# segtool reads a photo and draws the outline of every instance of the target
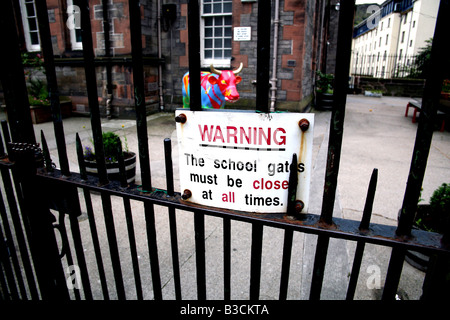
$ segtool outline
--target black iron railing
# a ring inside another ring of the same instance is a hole
[[[308,213],[296,214],[295,203],[290,203],[288,212],[281,214],[261,214],[213,208],[189,203],[182,200],[182,195],[174,190],[170,139],[164,139],[167,190],[161,190],[152,186],[145,105],[139,0],[129,0],[133,74],[137,132],[142,185],[127,185],[123,160],[119,158],[122,181],[108,181],[103,150],[101,126],[89,13],[89,0],[79,1],[81,8],[84,61],[93,135],[99,169],[97,178],[87,175],[83,158],[81,140],[76,138],[80,173],[75,173],[70,170],[65,149],[65,140],[50,40],[42,42],[49,87],[52,97],[51,107],[60,163],[59,171],[53,168],[45,137],[40,135],[44,165],[36,164],[36,146],[27,103],[22,97],[27,96],[19,50],[2,51],[2,74],[12,139],[6,123],[2,123],[4,144],[0,144],[0,167],[7,204],[0,193],[1,234],[0,249],[2,272],[0,276],[0,296],[4,299],[67,299],[71,298],[60,256],[65,256],[69,265],[73,264],[76,256],[83,289],[72,288],[75,299],[94,299],[89,269],[93,264],[86,261],[78,218],[81,214],[81,201],[77,190],[82,190],[89,223],[89,227],[103,299],[114,297],[126,300],[128,288],[123,273],[111,198],[118,197],[123,200],[136,295],[139,300],[144,298],[142,278],[136,245],[136,238],[131,201],[142,203],[144,208],[146,238],[154,300],[163,299],[154,205],[167,207],[168,211],[172,264],[176,299],[181,299],[181,273],[179,259],[179,235],[175,218],[176,210],[192,212],[194,221],[197,296],[200,301],[207,298],[205,235],[205,215],[223,219],[223,276],[225,301],[231,298],[231,221],[241,221],[251,224],[250,299],[260,299],[261,263],[264,227],[272,227],[284,230],[279,299],[286,299],[289,280],[294,231],[318,236],[309,299],[320,299],[330,238],[357,241],[357,246],[347,293],[347,299],[353,299],[366,242],[393,248],[383,295],[384,299],[393,299],[396,293],[406,250],[425,252],[437,256],[431,262],[435,268],[442,266],[449,257],[448,237],[411,228],[428,156],[441,79],[440,66],[445,65],[444,34],[448,23],[444,20],[449,12],[449,1],[441,2],[433,44],[431,73],[437,76],[427,80],[414,152],[400,220],[399,227],[371,223],[370,219],[377,181],[377,169],[373,171],[361,222],[332,217],[334,206],[343,134],[354,6],[354,1],[342,1],[340,9],[334,107],[331,115],[330,132],[322,207],[321,214]],[[271,2],[264,0],[258,0],[257,85],[257,112],[268,112],[270,27]],[[197,0],[189,0],[188,4],[189,22],[189,69],[191,77],[191,110],[201,111],[200,94],[200,69],[199,6]],[[105,268],[105,249],[101,245],[92,196],[93,192],[100,194],[109,256],[113,270],[114,286],[108,283]],[[11,1],[2,1],[0,7],[5,42],[18,43],[12,19]],[[41,37],[50,39],[45,1],[36,1]],[[435,283],[438,275],[428,274],[429,283]],[[52,221],[50,210],[59,216],[58,221]],[[70,230],[66,229],[64,217],[69,216]],[[433,297],[433,290],[427,290],[423,297]],[[58,242],[55,236],[55,227],[63,239]],[[71,248],[67,236],[70,231],[73,239]],[[4,80],[11,77],[11,86]],[[13,250],[16,245],[20,255]]]

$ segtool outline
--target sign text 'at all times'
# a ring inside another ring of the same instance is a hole
[[[312,114],[280,113],[266,114],[247,112],[194,112],[185,110],[176,110],[176,115],[184,119],[183,123],[177,123],[177,133],[179,145],[180,177],[180,185],[185,201],[211,206],[235,210],[266,213],[273,212],[285,212],[287,207],[287,198],[292,157],[295,152],[299,161],[295,166],[298,176],[298,181],[296,199],[303,201],[305,212],[308,206],[314,117]],[[299,127],[300,118],[309,124],[308,129],[303,131]]]

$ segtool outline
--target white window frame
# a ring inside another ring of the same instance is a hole
[[[23,28],[26,45],[27,51],[32,52],[41,51],[39,29],[36,13],[35,0],[20,0],[20,5],[22,21]],[[32,44],[31,34],[28,18],[35,19],[36,21],[36,25],[38,38],[38,44]],[[28,17],[28,13],[26,7],[26,3],[28,4],[32,4],[34,9],[34,15]]]
[[[215,67],[224,68],[229,68],[231,65],[231,58],[214,59],[216,58],[205,58],[205,18],[210,17],[222,17],[227,16],[231,17],[233,13],[204,13],[204,7],[205,1],[203,0],[201,2],[200,36],[202,40],[201,41],[201,67],[209,67],[212,63]],[[231,44],[233,40],[232,29],[232,25],[230,25],[231,30],[231,34],[229,36],[225,36],[223,32],[222,39],[231,39]],[[219,3],[211,0],[211,5]],[[224,0],[222,1],[229,2],[233,1]],[[213,43],[215,38],[213,34]],[[232,51],[232,44],[230,49]]]
[[[71,45],[72,50],[82,50],[83,48],[82,42],[77,41],[76,34],[76,29],[81,30],[81,26],[77,27],[75,22],[77,21],[76,16],[78,14],[80,14],[79,9],[74,8],[74,10],[70,12],[69,13],[70,10],[73,6],[73,0],[67,0],[67,8],[68,19],[74,19],[74,23],[72,24],[76,27],[74,28],[69,28],[70,39]],[[81,20],[79,17],[78,19],[79,23]]]

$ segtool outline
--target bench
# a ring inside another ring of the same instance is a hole
[[[413,114],[412,123],[416,123],[417,121],[417,112],[420,112],[421,110],[421,102],[417,101],[409,101],[406,107],[405,116],[406,117],[408,117],[409,108],[411,107],[414,108]],[[444,131],[445,127],[445,115],[447,115],[443,112],[438,110],[437,113],[437,115],[438,119],[442,119],[442,121],[441,126],[439,131],[442,132]]]

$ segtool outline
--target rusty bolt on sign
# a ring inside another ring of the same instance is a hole
[[[192,196],[192,192],[188,189],[185,189],[181,197],[184,200],[186,200]]]
[[[178,123],[180,123],[184,124],[187,120],[187,118],[185,114],[181,114],[175,117],[175,121]]]
[[[300,200],[296,200],[295,205],[295,212],[297,213],[301,213],[302,209],[303,211],[304,206],[304,202]]]
[[[308,120],[304,118],[300,120],[299,123],[298,122],[300,128],[303,132],[308,130],[310,124]]]

